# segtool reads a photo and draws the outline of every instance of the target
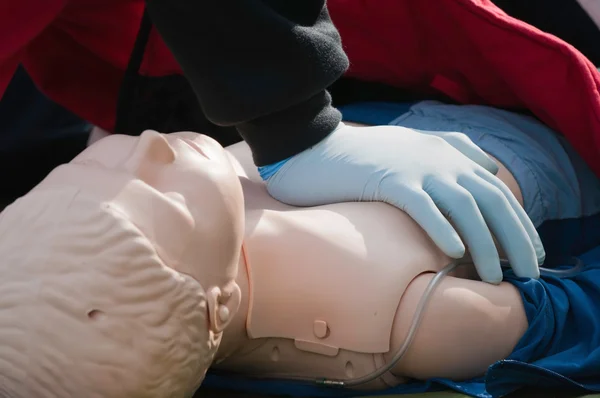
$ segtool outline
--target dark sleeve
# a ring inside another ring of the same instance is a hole
[[[294,155],[319,142],[338,125],[342,115],[331,105],[331,97],[325,89],[342,75],[348,67],[348,60],[341,46],[339,34],[331,22],[324,0],[147,0],[147,8],[152,21],[178,61],[194,89],[207,119],[218,125],[236,127],[251,149],[257,166],[274,163]]]

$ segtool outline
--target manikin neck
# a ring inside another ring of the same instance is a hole
[[[247,252],[243,243],[238,266],[238,273],[236,281],[241,291],[241,300],[238,312],[224,331],[221,343],[214,360],[218,362],[230,356],[234,353],[244,348],[249,339],[247,332],[247,321],[249,313],[250,295],[250,288],[249,271],[248,266],[250,261],[247,256]]]

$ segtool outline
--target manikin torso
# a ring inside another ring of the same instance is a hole
[[[245,202],[245,224],[244,254],[240,260],[238,283],[242,290],[242,303],[236,318],[225,332],[220,350],[213,368],[252,376],[309,379],[319,378],[344,379],[366,375],[383,366],[393,355],[402,343],[412,320],[412,314],[397,314],[401,299],[408,285],[420,274],[437,272],[451,261],[435,247],[426,234],[404,213],[382,203],[344,203],[305,209],[286,206],[271,198],[252,164],[248,148],[242,144],[227,148],[243,186]],[[379,388],[400,384],[403,378],[390,373],[364,387]]]

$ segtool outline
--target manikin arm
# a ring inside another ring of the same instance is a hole
[[[454,379],[465,379],[483,374],[489,365],[498,360],[504,358],[511,352],[526,329],[527,323],[519,294],[512,285],[505,283],[496,286],[474,280],[464,279],[456,274],[445,278],[435,291],[427,307],[421,326],[407,354],[398,364],[392,373],[399,377],[411,377],[421,379],[433,377],[446,377]],[[427,273],[415,278],[405,291],[395,318],[390,351],[386,357],[387,361],[391,359],[405,340],[415,310],[427,284],[435,274]],[[250,151],[243,142],[227,148],[237,169],[238,174],[258,183],[262,182],[252,162]],[[522,203],[522,195],[516,180],[504,166],[499,163],[500,169],[498,175]],[[462,276],[475,274],[472,270],[458,269]],[[406,222],[412,222],[407,217]]]
[[[446,276],[435,290],[426,308],[421,324],[407,353],[394,368],[393,373],[399,377],[409,377],[422,380],[437,377],[462,380],[483,375],[491,364],[508,356],[512,351],[528,327],[527,320],[519,293],[513,285],[504,282],[499,285],[492,285],[479,281]],[[395,318],[390,351],[386,356],[386,361],[390,361],[404,341],[412,321],[413,315],[429,281],[433,278],[434,274],[428,273],[419,276],[412,281],[403,296]]]

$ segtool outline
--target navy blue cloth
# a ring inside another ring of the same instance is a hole
[[[405,102],[401,103],[385,102],[361,102],[342,106],[339,109],[342,114],[343,121],[350,122],[360,123],[368,125],[386,125],[391,123],[401,115],[408,112],[413,105],[418,102]]]
[[[490,367],[486,379],[487,392],[493,396],[500,396],[512,392],[518,387],[542,385],[546,387],[580,389],[589,392],[600,392],[600,246],[580,257],[586,265],[583,271],[573,277],[566,278],[546,277],[539,281],[519,279],[512,275],[508,275],[508,281],[516,286],[521,293],[529,323],[529,328],[509,358]]]

